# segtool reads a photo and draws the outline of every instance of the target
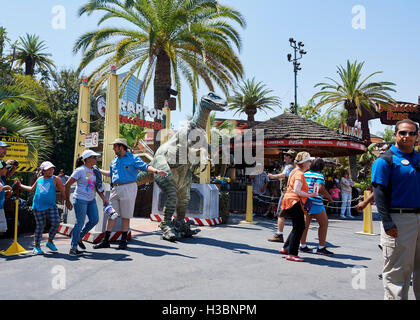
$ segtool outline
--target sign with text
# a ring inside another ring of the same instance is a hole
[[[86,134],[85,139],[85,148],[99,147],[98,146],[99,135],[98,132],[94,132]]]
[[[28,143],[26,139],[22,137],[8,136],[0,136],[0,140],[5,142],[11,146],[7,148],[7,155],[2,159],[6,161],[9,160],[16,160],[19,162],[19,166],[16,172],[31,172],[36,170],[37,163],[38,161],[38,157],[37,152],[35,157],[32,161],[28,158],[29,150]]]

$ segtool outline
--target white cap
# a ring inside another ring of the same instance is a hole
[[[85,150],[82,154],[81,156],[83,160],[84,160],[92,156],[99,156],[101,155],[91,150]]]
[[[40,165],[40,169],[41,171],[43,170],[47,170],[51,168],[55,167],[50,161],[46,161],[44,162]]]
[[[300,164],[302,164],[309,161],[312,161],[316,158],[312,157],[309,156],[304,159],[298,162]]]

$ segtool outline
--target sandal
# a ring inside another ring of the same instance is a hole
[[[280,255],[281,254],[288,255],[288,251],[285,249],[281,249],[283,250],[279,250]]]
[[[286,260],[297,262],[304,262],[304,259],[298,256],[294,256],[288,255],[286,258]]]

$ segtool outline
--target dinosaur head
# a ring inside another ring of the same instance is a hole
[[[212,111],[225,111],[225,107],[227,106],[227,102],[219,96],[212,92],[210,92],[210,93],[202,97],[200,103],[201,107],[202,107],[206,108]]]

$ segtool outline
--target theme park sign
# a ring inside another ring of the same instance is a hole
[[[153,121],[147,121],[140,118],[144,115],[148,114],[153,119],[163,120],[163,114],[162,110],[157,109],[153,108],[149,108],[140,104],[136,104],[132,102],[127,102],[121,99],[119,101],[119,122],[124,123],[136,125],[140,127],[144,127],[156,130],[160,130],[163,129],[163,124]],[[104,118],[106,110],[106,100],[104,95],[100,95],[102,96],[97,97],[96,102],[97,111],[100,116]]]
[[[406,103],[400,103],[393,106],[388,106],[388,107],[380,105],[379,108],[378,112],[381,114],[381,118],[386,116],[386,120],[389,121],[398,121],[402,120],[407,119],[409,118],[409,114],[417,114],[419,110],[419,105]]]
[[[120,112],[119,121],[122,123],[126,123],[136,125],[140,127],[145,127],[150,129],[159,130],[163,129],[163,124],[153,121],[147,121],[143,119],[137,117],[127,116],[122,115],[121,113],[125,113],[138,115],[139,117],[143,114],[148,114],[152,119],[156,118],[159,120],[163,120],[163,114],[162,110],[155,109],[153,108],[149,108],[140,104],[135,104],[132,102],[127,102],[120,99],[119,102],[119,108]]]
[[[359,129],[359,128],[346,125],[342,123],[340,123],[340,124],[337,131],[338,133],[350,136],[357,138],[361,140],[362,138],[362,130]]]

